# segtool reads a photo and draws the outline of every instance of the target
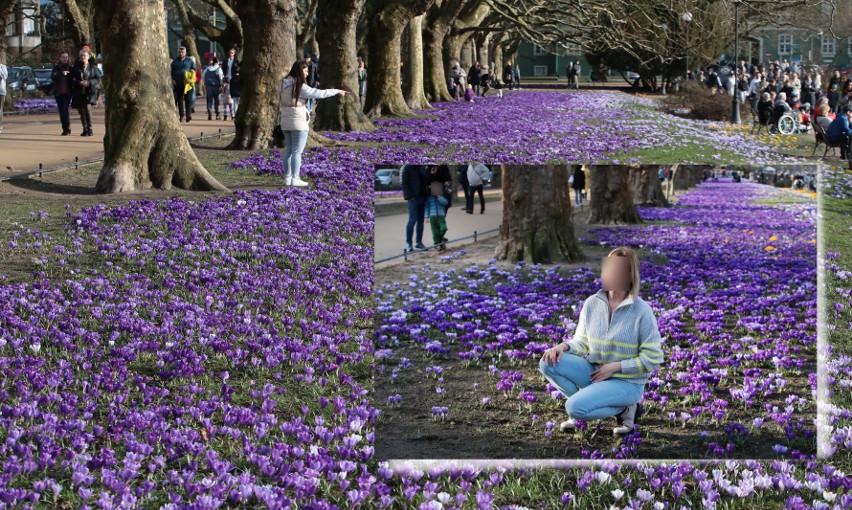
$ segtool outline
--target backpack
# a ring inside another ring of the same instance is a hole
[[[217,88],[221,86],[221,81],[218,72],[215,72],[208,68],[207,72],[205,74],[205,87]]]

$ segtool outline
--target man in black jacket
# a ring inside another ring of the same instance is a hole
[[[69,111],[71,102],[71,80],[72,66],[70,62],[70,58],[67,52],[60,53],[60,62],[54,66],[51,77],[52,81],[53,93],[56,101],[62,127],[62,136],[66,136],[71,134],[70,119]]]
[[[408,204],[408,212],[409,216],[406,228],[406,252],[426,249],[422,242],[424,227],[424,219],[426,200],[428,196],[427,175],[427,165],[403,165],[401,176],[403,195]],[[412,246],[412,238],[415,232],[416,225],[416,245]]]

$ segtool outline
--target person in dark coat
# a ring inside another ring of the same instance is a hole
[[[424,165],[403,165],[401,175],[401,179],[403,194],[403,198],[407,201],[409,217],[406,227],[406,244],[405,251],[423,250],[427,248],[422,242],[424,227],[424,219],[426,200],[429,195],[429,190],[427,180],[428,167]],[[412,237],[415,237],[416,244],[412,245]]]
[[[53,93],[56,102],[62,128],[61,136],[66,136],[71,134],[70,119],[70,110],[72,91],[71,76],[73,69],[68,52],[63,52],[60,56],[60,62],[53,67],[51,75],[53,89]]]
[[[190,70],[195,68],[195,64],[190,56],[188,56],[185,47],[180,47],[178,51],[178,56],[172,60],[170,68],[174,99],[178,110],[180,123],[184,121],[184,115],[189,123],[192,117],[192,98],[191,89],[187,89],[185,83],[185,73]]]
[[[572,187],[575,192],[575,205],[583,207],[583,194],[586,186],[585,181],[585,174],[580,165],[574,167],[574,170],[572,176]]]
[[[95,103],[97,99],[97,93],[98,87],[101,77],[100,71],[97,66],[91,63],[88,50],[85,49],[80,51],[79,58],[72,69],[71,75],[71,87],[72,93],[71,106],[78,110],[84,130],[80,136],[93,136],[91,114],[91,105]]]

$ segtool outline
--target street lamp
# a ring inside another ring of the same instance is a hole
[[[685,59],[685,79],[688,80],[689,78],[689,57],[688,53],[689,49],[689,25],[693,18],[692,13],[688,12],[684,12],[681,18],[684,21],[686,29]]]
[[[734,92],[732,102],[732,109],[731,124],[740,124],[741,121],[740,116],[739,100],[736,85],[737,76],[736,72],[739,55],[738,41],[739,37],[738,26],[739,22],[738,11],[741,0],[733,0],[735,11],[735,27],[734,54],[733,56],[735,65],[732,68],[732,78],[734,81]]]

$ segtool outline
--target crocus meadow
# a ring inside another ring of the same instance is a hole
[[[643,218],[667,222],[634,227],[593,228],[586,242],[611,247],[626,245],[640,248],[652,258],[642,263],[643,298],[657,314],[666,361],[647,383],[644,399],[648,412],[670,427],[685,428],[703,439],[703,451],[692,451],[694,457],[730,457],[750,441],[749,456],[804,458],[815,453],[816,335],[816,210],[814,200],[769,206],[756,201],[781,198],[789,192],[751,183],[707,182],[682,196],[674,208],[639,208]],[[392,367],[395,354],[419,347],[440,359],[445,355],[466,366],[480,366],[496,375],[494,385],[480,396],[516,398],[528,414],[558,419],[564,397],[548,383],[544,392],[534,390],[520,370],[497,369],[509,365],[535,373],[543,350],[572,336],[583,300],[599,288],[598,275],[584,267],[566,272],[557,267],[528,266],[522,262],[509,271],[492,261],[489,265],[434,271],[426,267],[412,271],[410,280],[397,288],[377,289],[379,318],[376,342]],[[631,447],[605,451],[589,451],[588,456],[633,457],[643,449]],[[449,395],[449,402],[461,400],[462,395]],[[764,450],[753,450],[763,440]]]
[[[812,277],[803,258],[814,248],[797,244],[813,226],[812,206],[733,208],[734,225],[709,227],[684,215],[683,227],[705,246],[726,227],[734,234],[746,213],[759,225],[754,235],[736,234],[757,265],[725,259],[738,283],[757,291],[744,273],[754,266],[789,284],[766,278],[779,314],[758,317],[769,305],[740,298],[749,319],[739,328],[753,328],[740,359],[733,348],[708,341],[736,294],[725,296],[721,285],[705,281],[711,271],[703,264],[697,274],[667,282],[657,273],[657,285],[704,283],[681,293],[703,298],[695,331],[684,331],[670,314],[662,322],[685,336],[667,345],[681,347],[680,355],[669,358],[695,388],[703,410],[685,426],[701,428],[721,421],[731,425],[734,438],[766,428],[781,433],[774,461],[724,460],[707,464],[593,461],[583,466],[535,469],[480,465],[395,467],[375,456],[375,427],[380,415],[407,404],[407,396],[398,391],[379,401],[372,392],[372,370],[385,363],[393,342],[373,343],[372,163],[436,161],[443,155],[494,162],[557,160],[572,153],[602,159],[612,151],[673,142],[655,121],[660,113],[619,95],[598,94],[605,104],[555,96],[524,92],[471,105],[439,105],[438,118],[464,121],[447,140],[430,135],[423,145],[391,143],[360,149],[308,150],[303,169],[312,187],[245,191],[201,200],[141,200],[117,207],[97,206],[69,212],[67,232],[59,237],[38,231],[46,214],[34,211],[30,222],[0,248],[0,259],[32,259],[39,269],[25,284],[0,274],[0,508],[422,508],[712,508],[725,507],[730,499],[745,507],[842,508],[850,506],[852,481],[840,468],[805,454],[812,405],[798,399],[765,410],[759,400],[794,393],[806,399],[813,385],[788,386],[797,369],[794,348],[804,357],[813,347],[813,318],[793,314],[812,306]],[[510,395],[529,424],[556,441],[558,401],[551,393],[526,388],[516,375],[537,355],[520,347],[538,348],[571,328],[577,309],[543,321],[566,297],[579,300],[596,279],[588,270],[562,277],[543,267],[501,271],[482,266],[468,275],[502,279],[506,298],[522,297],[514,284],[536,286],[541,303],[525,300],[528,310],[498,317],[502,324],[543,322],[524,337],[511,328],[495,331],[482,324],[464,333],[471,366],[486,358],[485,347],[504,353],[504,366],[484,369],[494,379],[475,403],[487,408]],[[395,303],[397,290],[383,289],[378,313],[383,336],[422,338]],[[469,113],[518,114],[511,124],[533,126],[536,114],[519,106],[553,109],[541,133],[494,124],[492,139],[462,134],[488,123]],[[761,159],[774,159],[770,146],[685,121],[683,127]],[[632,112],[618,124],[630,132],[604,136],[601,143],[571,133],[583,124],[596,136],[608,118],[590,113],[605,110],[620,119],[619,105]],[[422,371],[436,393],[452,368],[441,361],[418,366],[400,357],[392,370]],[[235,163],[235,170],[281,175],[281,157],[256,154]],[[425,118],[382,126],[374,141],[388,142],[423,130]],[[656,375],[660,386],[652,389],[671,409],[688,397],[674,393],[670,367]],[[697,379],[687,364],[701,354],[718,354],[728,375],[702,365]],[[437,423],[455,420],[452,401],[423,410]],[[483,292],[489,282],[474,282],[484,290],[469,313],[483,315],[495,304],[510,309]],[[751,408],[729,392],[717,397],[730,405],[718,405],[705,394],[715,385],[753,399]],[[674,243],[679,234],[669,231],[643,242]],[[440,260],[450,268],[465,261],[461,250]],[[770,231],[778,237],[771,252],[764,250]],[[443,353],[449,342],[441,340],[427,352]],[[741,421],[742,413],[764,420],[759,424]],[[450,271],[441,282],[464,281]],[[662,417],[663,402],[655,400],[653,412]],[[697,255],[681,252],[671,264]],[[564,296],[548,299],[541,289]],[[794,286],[801,302],[789,298]]]
[[[57,107],[56,100],[52,98],[21,98],[14,101],[14,110],[25,110],[29,113],[52,112],[57,112]]]

